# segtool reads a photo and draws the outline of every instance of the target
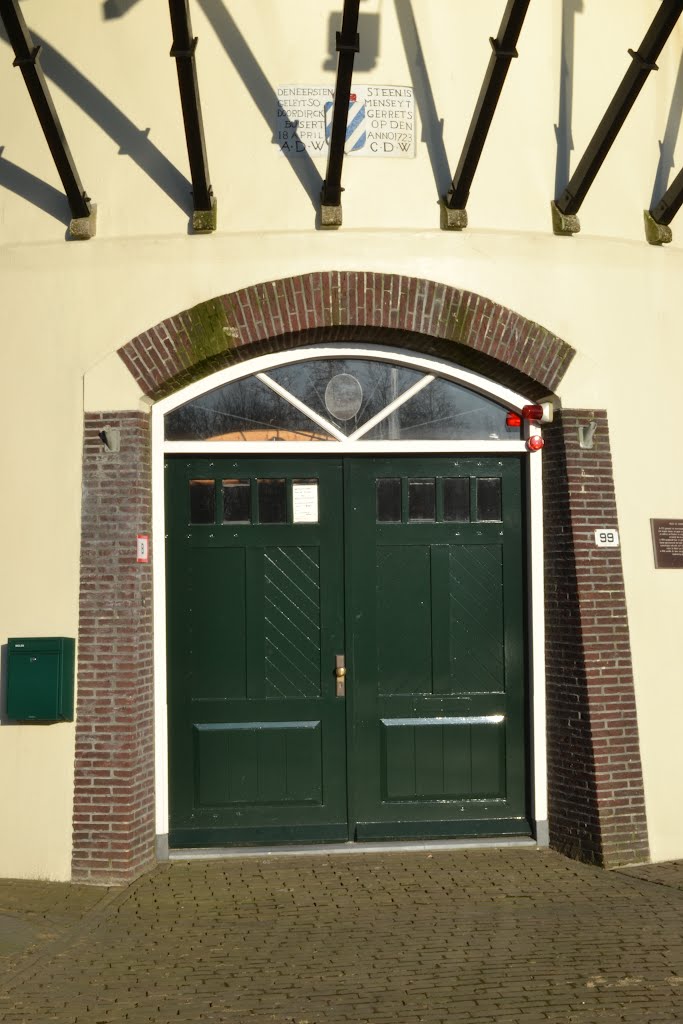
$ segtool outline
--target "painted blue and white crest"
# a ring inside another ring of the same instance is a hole
[[[360,151],[366,144],[366,111],[365,102],[356,98],[355,94],[351,94],[349,105],[346,133],[345,154]],[[324,108],[325,116],[325,131],[326,141],[328,145],[331,139],[334,101],[327,101]]]

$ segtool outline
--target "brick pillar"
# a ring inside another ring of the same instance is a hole
[[[626,603],[620,549],[596,548],[593,537],[596,527],[618,527],[607,418],[603,410],[563,410],[544,432],[545,569],[549,799],[550,844],[566,854],[609,867],[649,859],[649,853]],[[580,449],[577,427],[593,420],[598,423],[592,450]]]
[[[135,877],[154,861],[154,755],[152,583],[151,564],[136,563],[136,533],[151,534],[151,452],[149,416],[138,412],[86,414],[84,438],[81,568],[72,879],[102,884],[121,884]],[[108,451],[99,436],[105,426],[121,428],[121,445],[118,453]]]

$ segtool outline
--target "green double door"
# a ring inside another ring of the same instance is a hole
[[[176,847],[258,843],[529,834],[521,461],[517,458],[391,457],[263,457],[245,459],[176,457],[167,459],[167,638],[170,814],[170,845]]]

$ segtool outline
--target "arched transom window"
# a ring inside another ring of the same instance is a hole
[[[523,428],[516,415],[525,399],[472,373],[437,361],[376,348],[363,349],[326,346],[279,357],[279,365],[269,365],[263,358],[253,361],[254,371],[236,378],[239,368],[216,375],[216,386],[199,392],[197,384],[186,390],[190,396],[164,412],[164,438],[167,443],[235,444],[316,443],[378,446],[393,442],[412,446],[416,443],[471,442],[499,445],[523,440]]]

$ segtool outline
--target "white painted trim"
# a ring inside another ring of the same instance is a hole
[[[340,441],[346,441],[346,435],[331,423],[321,416],[275,381],[263,373],[257,373],[256,376],[259,380],[318,425],[328,433],[335,437]]]
[[[169,830],[168,807],[168,744],[166,698],[165,514],[164,456],[173,453],[204,455],[296,454],[301,456],[335,452],[340,455],[357,453],[481,455],[526,453],[529,457],[530,615],[530,682],[532,698],[531,737],[533,793],[532,817],[539,823],[547,819],[546,727],[545,722],[545,648],[543,550],[542,459],[541,452],[528,454],[525,440],[541,428],[524,422],[523,441],[431,442],[384,442],[360,441],[276,443],[164,442],[164,414],[207,391],[206,379],[194,383],[154,405],[152,409],[152,432],[154,648],[156,832],[165,836]],[[426,373],[455,381],[520,412],[528,399],[477,374],[440,360],[403,350],[398,352],[387,346],[338,344],[304,348],[255,358],[219,372],[209,378],[211,390],[239,378],[280,366],[310,359],[340,358],[345,356],[388,361],[422,370]]]
[[[501,439],[486,441],[381,441],[335,442],[331,441],[293,442],[241,442],[237,441],[223,442],[210,441],[196,442],[186,441],[162,442],[162,451],[168,454],[207,455],[239,455],[246,457],[259,454],[278,455],[285,454],[301,456],[327,454],[345,455],[354,454],[454,454],[482,455],[527,453],[525,441],[508,441]]]
[[[432,375],[428,374],[423,377],[381,410],[355,431],[349,435],[348,440],[351,442],[355,441],[370,431],[376,424],[380,423],[411,398],[422,390],[436,378]]]
[[[544,563],[542,463],[543,452],[531,453],[528,461],[529,553],[529,652],[531,707],[531,769],[533,776],[532,799],[532,813],[536,822],[547,821],[548,813],[546,710]],[[536,424],[530,428],[529,434],[541,434],[541,428]]]
[[[164,427],[163,415],[156,406],[152,408],[152,532],[153,610],[155,756],[155,807],[156,835],[168,834],[168,746],[167,713],[166,645],[166,610],[165,593],[166,585],[165,562],[165,467],[163,447]]]
[[[340,343],[299,348],[294,351],[275,353],[245,361],[219,371],[210,377],[193,383],[159,402],[156,407],[164,414],[207,392],[243,377],[262,372],[284,365],[316,359],[344,358],[348,357],[389,362],[421,370],[426,373],[452,380],[499,402],[512,410],[520,412],[524,405],[529,404],[529,399],[478,374],[437,358],[405,350],[398,352],[388,346],[372,345],[352,345]]]

